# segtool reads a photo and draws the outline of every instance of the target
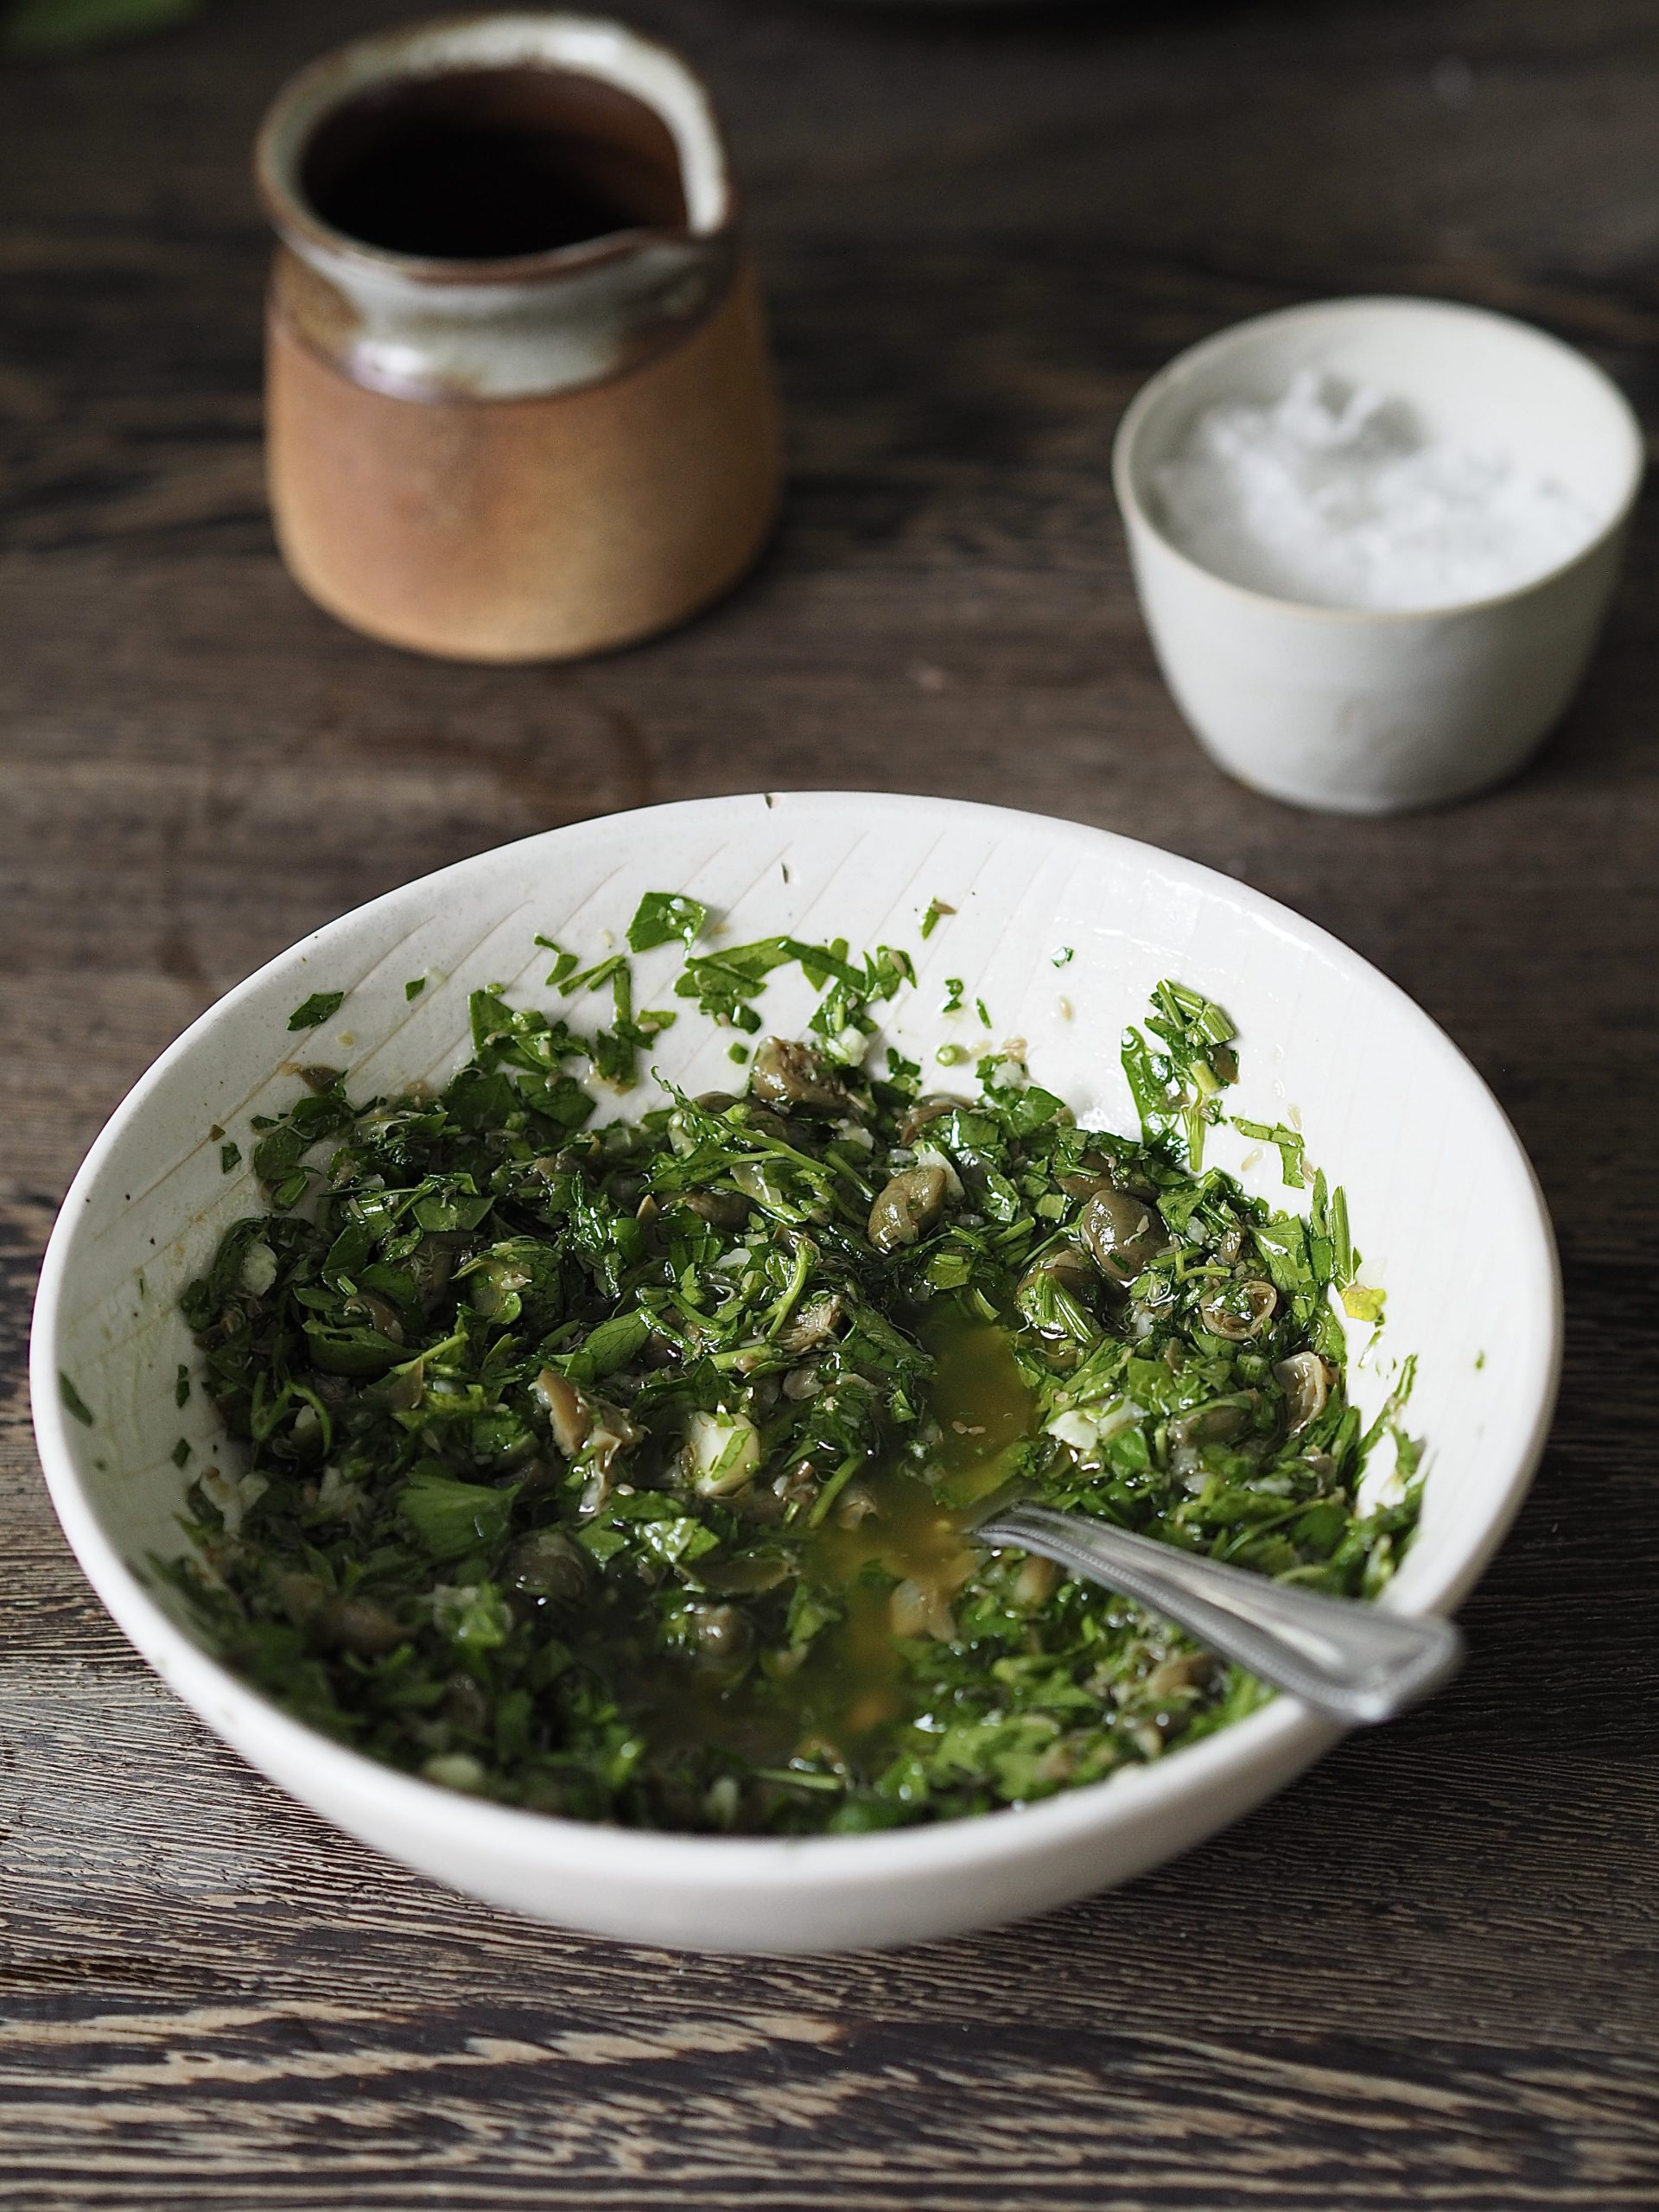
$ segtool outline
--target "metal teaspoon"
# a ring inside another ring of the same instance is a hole
[[[1329,1718],[1351,1725],[1391,1719],[1446,1681],[1462,1662],[1464,1638],[1450,1621],[1386,1612],[1372,1605],[1307,1591],[1126,1531],[1091,1516],[1030,1503],[1001,1510],[970,1532],[972,1541],[994,1548],[1011,1547],[1031,1552],[1137,1600],[1201,1638],[1208,1647]]]

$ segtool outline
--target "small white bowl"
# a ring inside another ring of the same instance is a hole
[[[1580,683],[1608,607],[1644,464],[1641,428],[1618,388],[1581,354],[1525,323],[1470,307],[1405,298],[1351,298],[1294,308],[1236,325],[1179,355],[1137,393],[1116,434],[1112,466],[1141,604],[1162,671],[1185,717],[1217,763],[1245,784],[1294,805],[1366,816],[1465,798],[1516,771],[1557,721]],[[1531,583],[1499,595],[1423,613],[1329,608],[1269,596],[1217,576],[1181,551],[1161,528],[1154,472],[1183,443],[1196,416],[1217,402],[1272,403],[1302,368],[1319,369],[1410,404],[1428,435],[1497,448],[1576,493],[1602,520],[1583,550]]]
[[[212,1729],[288,1790],[354,1834],[463,1890],[563,1923],[643,1942],[738,1950],[818,1951],[938,1936],[1033,1912],[1126,1878],[1217,1830],[1280,1788],[1336,1741],[1339,1732],[1287,1698],[1164,1760],[1022,1810],[882,1834],[791,1840],[692,1837],[609,1828],[499,1807],[381,1766],[283,1713],[213,1659],[147,1563],[183,1548],[176,1519],[188,1479],[171,1458],[181,1433],[200,1465],[225,1451],[200,1389],[178,1409],[174,1376],[196,1357],[175,1299],[231,1223],[262,1204],[248,1166],[221,1173],[221,1135],[249,1152],[248,1120],[292,1098],[294,1052],[346,1067],[354,1096],[443,1076],[467,1055],[468,991],[499,980],[521,1001],[544,1000],[537,931],[596,954],[649,888],[684,888],[724,915],[734,942],[781,931],[913,948],[920,987],[899,1003],[888,1034],[912,1054],[982,1038],[971,997],[982,994],[1001,1037],[1024,1036],[1035,1076],[1105,1127],[1134,1128],[1118,1039],[1161,976],[1183,977],[1223,1001],[1241,1027],[1240,1115],[1302,1122],[1311,1157],[1346,1185],[1366,1280],[1387,1288],[1387,1326],[1354,1371],[1357,1402],[1374,1414],[1407,1351],[1421,1356],[1409,1425],[1430,1446],[1421,1532],[1384,1601],[1405,1612],[1447,1611],[1470,1587],[1499,1541],[1531,1478],[1554,1402],[1560,1347],[1560,1297],[1548,1219],[1523,1153],[1489,1091],[1442,1033],[1376,970],[1287,909],[1195,864],[1098,830],[1009,811],[931,799],[836,793],[717,798],[587,822],[476,857],[353,912],[275,960],[196,1021],[137,1084],[97,1141],[65,1201],[39,1283],[30,1369],[37,1437],[54,1504],[86,1573],[131,1642]],[[729,1080],[728,1036],[689,1012],[657,1044],[664,1071],[694,1091]],[[1220,1129],[1211,1149],[1253,1189],[1281,1201],[1278,1154]],[[788,1032],[814,1003],[798,972],[784,970],[762,1001],[768,1023]],[[290,1038],[288,1015],[314,991],[347,993],[327,1025]],[[664,1003],[677,957],[663,949],[638,962],[645,1003]],[[946,974],[972,979],[968,1007],[941,1014]],[[935,896],[957,908],[922,942],[919,920]],[[59,1395],[66,1373],[94,1418],[84,1427]]]

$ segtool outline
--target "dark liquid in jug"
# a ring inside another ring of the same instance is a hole
[[[534,67],[512,69],[459,71],[377,89],[334,111],[317,129],[302,163],[301,187],[312,209],[327,225],[363,245],[405,256],[467,262],[513,258],[582,245],[623,231],[684,226],[686,213],[676,146],[661,118],[630,95],[594,79]]]

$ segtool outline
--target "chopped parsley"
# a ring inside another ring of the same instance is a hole
[[[925,1095],[919,1064],[889,1047],[872,1068],[877,1009],[915,980],[907,955],[779,938],[696,952],[708,915],[693,899],[648,893],[628,932],[631,949],[687,948],[678,996],[757,1041],[741,1094],[664,1092],[632,1122],[597,1122],[593,1077],[625,1087],[669,1015],[637,1011],[625,955],[587,965],[547,940],[564,1003],[610,997],[609,1024],[594,1031],[486,988],[470,999],[472,1056],[440,1090],[353,1099],[335,1071],[317,1069],[283,1114],[261,1117],[253,1160],[267,1208],[235,1223],[181,1300],[205,1387],[245,1471],[189,1493],[194,1553],[170,1567],[232,1666],[311,1724],[395,1766],[508,1803],[654,1828],[842,1834],[982,1813],[1099,1778],[1225,1725],[1267,1694],[1164,1622],[1036,1560],[978,1550],[970,1527],[993,1498],[1021,1491],[1274,1575],[1356,1596],[1381,1586],[1414,1527],[1419,1448],[1400,1425],[1411,1368],[1369,1429],[1346,1399],[1338,1300],[1363,1301],[1343,1196],[1314,1174],[1306,1216],[1273,1210],[1202,1157],[1236,1069],[1232,1023],[1212,1001],[1170,982],[1122,1045],[1140,1135],[1085,1130],[1007,1048],[979,1058],[976,1096]],[[755,999],[791,963],[820,995],[804,1039],[766,1038]],[[1386,1435],[1396,1455],[1394,1502],[1361,1509],[1366,1455]]]
[[[66,1408],[74,1419],[87,1427],[94,1426],[95,1417],[80,1395],[71,1378],[66,1371],[60,1370],[58,1378],[60,1400]]]
[[[1233,1127],[1249,1139],[1276,1147],[1281,1154],[1282,1179],[1287,1187],[1304,1188],[1306,1184],[1305,1144],[1301,1133],[1282,1123],[1270,1125],[1236,1116],[1233,1118]]]
[[[637,953],[677,939],[689,950],[707,922],[707,909],[701,902],[683,894],[651,892],[645,894],[626,932],[629,949]]]
[[[1230,1044],[1236,1032],[1221,1007],[1185,986],[1166,980],[1154,988],[1154,1006],[1145,1026],[1165,1046],[1162,1053],[1155,1051],[1138,1028],[1127,1029],[1122,1042],[1122,1063],[1147,1141],[1166,1143],[1179,1134],[1193,1172],[1201,1169],[1205,1129],[1221,1120],[1220,1092],[1237,1077],[1237,1062]]]
[[[343,990],[314,993],[290,1014],[287,1026],[289,1032],[298,1032],[321,1026],[331,1019],[342,1004],[346,995]]]

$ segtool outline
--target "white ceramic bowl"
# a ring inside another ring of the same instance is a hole
[[[688,889],[726,916],[734,942],[781,930],[913,947],[921,987],[897,1008],[889,1034],[912,1051],[981,1035],[974,1014],[939,1014],[945,974],[970,978],[1004,1035],[1025,1037],[1036,1077],[1109,1127],[1133,1128],[1117,1041],[1161,976],[1187,979],[1227,1005],[1242,1029],[1237,1112],[1274,1120],[1300,1113],[1312,1157],[1346,1185],[1368,1279],[1387,1287],[1388,1327],[1356,1377],[1361,1403],[1375,1408],[1405,1351],[1421,1357],[1410,1424],[1430,1447],[1422,1532],[1386,1599],[1405,1611],[1447,1611],[1468,1590],[1508,1527],[1540,1452],[1556,1385],[1560,1312],[1552,1235],[1529,1164],[1491,1094],[1442,1033],[1390,983],[1329,937],[1263,897],[1190,862],[1101,831],[1014,812],[931,799],[837,793],[713,799],[594,820],[486,854],[382,898],[315,934],[233,990],[168,1050],[111,1117],[67,1195],[41,1277],[32,1356],[35,1421],[48,1484],[67,1533],[91,1581],[133,1643],[208,1726],[279,1783],[350,1832],[466,1891],[571,1925],[652,1943],[738,1949],[822,1950],[930,1937],[1012,1918],[1123,1879],[1216,1830],[1281,1787],[1335,1741],[1338,1732],[1284,1698],[1191,1750],[1024,1810],[911,1831],[802,1840],[694,1838],[620,1831],[499,1808],[381,1767],[283,1714],[211,1658],[144,1563],[180,1548],[175,1439],[220,1452],[200,1391],[179,1412],[173,1379],[194,1352],[175,1298],[229,1223],[260,1204],[248,1169],[221,1174],[218,1128],[248,1145],[248,1116],[293,1095],[292,1052],[345,1065],[358,1095],[447,1071],[463,1058],[467,990],[492,980],[534,998],[546,963],[534,933],[597,954],[648,888]],[[690,1013],[658,1041],[665,1069],[695,1090],[729,1079],[728,1038]],[[804,982],[786,970],[762,1001],[769,1023],[788,1031],[812,1003]],[[327,1027],[291,1039],[287,1016],[312,991],[348,994]],[[666,988],[675,956],[664,950],[639,963],[647,1004]],[[1245,1170],[1251,1187],[1281,1196],[1275,1152]],[[918,923],[933,896],[957,907],[923,944]],[[89,1428],[65,1411],[60,1371],[94,1414]],[[1223,1131],[1214,1148],[1222,1164],[1239,1164],[1245,1141]]]
[[[1578,687],[1606,613],[1645,461],[1640,426],[1617,387],[1582,355],[1530,326],[1479,309],[1424,300],[1359,297],[1298,307],[1238,324],[1179,355],[1138,392],[1115,441],[1114,477],[1142,609],[1162,671],[1185,717],[1217,762],[1244,783],[1290,804],[1338,812],[1378,814],[1458,799],[1514,772],[1545,738]],[[1196,416],[1219,401],[1274,402],[1302,368],[1322,370],[1408,403],[1427,435],[1498,448],[1579,494],[1600,520],[1596,534],[1580,554],[1516,591],[1431,612],[1382,612],[1311,606],[1267,595],[1214,575],[1181,551],[1162,529],[1154,472],[1182,444]]]

